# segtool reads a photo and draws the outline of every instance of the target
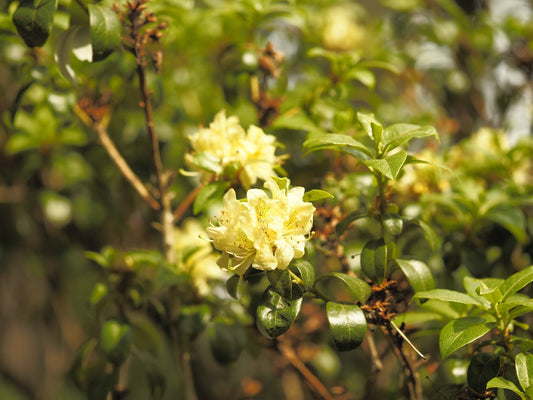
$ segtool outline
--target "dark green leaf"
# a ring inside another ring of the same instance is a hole
[[[507,278],[500,288],[504,300],[516,293],[528,284],[533,282],[533,265],[532,265],[516,273]]]
[[[485,214],[481,215],[485,218],[502,226],[514,235],[517,240],[523,243],[527,237],[525,217],[524,214],[520,208],[507,205],[500,205],[490,208]]]
[[[384,159],[380,159],[362,160],[364,164],[373,169],[378,171],[389,179],[395,179],[400,171],[407,157],[407,153],[402,150]]]
[[[92,60],[96,62],[104,59],[109,56],[112,52],[119,48],[121,43],[121,24],[117,14],[115,12],[108,8],[98,4],[88,4],[91,32],[91,40],[93,55]]]
[[[429,268],[426,264],[421,261],[413,259],[396,259],[396,262],[407,278],[412,288],[417,292],[430,290],[434,288],[434,281],[433,276]]]
[[[341,134],[333,134],[315,133],[311,132],[307,137],[307,140],[302,144],[307,153],[319,150],[329,149],[344,152],[363,160],[366,160],[372,158],[372,151],[363,144],[357,141],[350,136]]]
[[[337,234],[342,235],[352,222],[358,219],[364,218],[368,216],[368,212],[366,211],[356,211],[351,213],[342,219],[336,226],[336,230]]]
[[[302,301],[302,293],[298,286],[293,287],[293,298],[284,298],[271,287],[266,289],[262,300],[256,311],[257,319],[257,325],[260,332],[265,336],[272,339],[277,337],[284,333],[289,329],[299,313]]]
[[[312,265],[308,262],[304,260],[298,259],[293,259],[289,267],[292,271],[296,273],[301,279],[303,283],[305,291],[311,290],[315,282],[315,271]]]
[[[383,135],[383,145],[385,151],[389,151],[409,141],[414,138],[420,138],[434,136],[438,141],[438,134],[434,127],[428,126],[423,126],[423,127],[416,125],[402,123],[398,124],[395,124],[385,128]]]
[[[387,274],[388,249],[383,238],[368,241],[363,248],[361,255],[361,267],[366,276],[374,282],[382,282]]]
[[[305,193],[303,197],[303,201],[310,202],[322,200],[330,198],[334,198],[335,197],[328,192],[323,190],[320,190],[314,189]]]
[[[518,380],[523,390],[526,391],[533,386],[533,354],[519,353],[515,358],[515,367]]]
[[[236,300],[238,297],[237,292],[238,286],[242,278],[240,276],[236,275],[232,275],[226,282],[226,288],[231,297],[235,298]]]
[[[237,323],[218,318],[208,327],[208,334],[211,351],[216,361],[222,364],[227,364],[238,359],[246,342],[246,334],[243,326]]]
[[[357,301],[361,303],[365,303],[371,292],[370,286],[364,281],[353,276],[338,272],[334,272],[329,274],[320,276],[316,281],[315,288],[321,292],[320,287],[325,283],[333,279],[335,283],[341,283],[346,291],[347,289],[350,299],[341,299],[347,301]],[[333,296],[325,296],[334,300],[338,300],[343,294],[339,291],[335,290]]]
[[[292,298],[293,288],[292,279],[289,270],[285,269],[285,270],[276,269],[274,270],[270,270],[266,272],[266,276],[271,284],[271,288],[283,297],[286,298]]]
[[[181,307],[179,317],[178,315],[177,324],[178,330],[186,334],[190,340],[194,340],[200,332],[204,330],[210,317],[210,308],[205,304],[200,305],[192,305]]]
[[[230,183],[226,181],[222,181],[218,182],[214,182],[205,186],[201,188],[197,195],[193,205],[193,211],[194,215],[196,215],[207,207],[211,199],[215,199],[222,196],[229,187]]]
[[[146,375],[150,388],[151,400],[158,400],[162,398],[165,393],[166,385],[166,380],[163,368],[160,361],[149,353],[144,351],[134,351],[133,356],[139,360]]]
[[[493,378],[497,376],[500,369],[500,358],[498,355],[482,352],[474,355],[470,362],[467,373],[467,382],[470,387],[479,393],[485,392],[487,383]]]
[[[56,0],[22,0],[19,5],[13,16],[13,21],[18,32],[28,47],[39,47],[45,44],[50,32],[56,8]]]
[[[483,305],[480,301],[473,297],[469,295],[464,293],[446,289],[433,289],[433,290],[417,292],[413,297],[415,298],[430,299],[434,299],[449,302],[454,302],[464,304],[474,305],[482,308]]]
[[[502,377],[496,377],[492,379],[487,383],[487,388],[500,388],[509,390],[513,392],[519,396],[522,400],[528,400],[528,399],[524,393],[512,382]]]
[[[446,358],[459,349],[475,341],[490,331],[493,327],[495,323],[489,322],[482,318],[472,317],[463,317],[449,322],[441,330],[439,338],[439,345],[442,358]]]
[[[367,323],[364,313],[357,305],[349,304],[344,304],[332,302],[327,302],[326,307],[326,311],[332,337],[336,347],[340,351],[346,351],[354,349],[360,345],[363,341],[367,330]]]

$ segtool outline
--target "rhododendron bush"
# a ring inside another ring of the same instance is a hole
[[[526,0],[415,0],[348,1],[220,0],[154,1],[25,0],[0,3],[0,87],[2,91],[0,207],[0,398],[19,399],[412,399],[533,399],[533,81],[533,7]]]

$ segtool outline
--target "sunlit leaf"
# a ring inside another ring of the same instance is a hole
[[[88,4],[91,30],[92,58],[93,61],[100,61],[106,58],[114,51],[119,48],[121,41],[121,24],[117,14],[109,8],[98,4]]]
[[[515,356],[515,367],[518,380],[523,390],[526,391],[533,386],[533,354],[520,353]]]
[[[423,262],[419,260],[411,259],[395,259],[396,262],[400,268],[407,278],[412,288],[417,292],[430,290],[434,288],[434,280],[431,271],[427,265]]]
[[[226,181],[221,181],[217,182],[214,182],[205,186],[201,188],[196,197],[193,206],[193,213],[196,215],[205,209],[209,205],[209,201],[223,196],[224,192],[229,188],[230,183]]]
[[[373,169],[378,171],[389,179],[395,179],[400,171],[407,157],[407,153],[402,150],[384,159],[380,159],[362,160],[364,164]]]
[[[304,193],[303,200],[303,201],[310,202],[322,200],[330,198],[334,198],[334,196],[328,192],[323,190],[313,189]]]
[[[414,138],[421,138],[433,136],[438,140],[438,134],[434,127],[428,126],[423,126],[401,123],[388,126],[383,133],[383,142],[384,150],[389,151],[409,141]]]
[[[507,278],[500,288],[502,295],[503,300],[507,299],[507,298],[516,293],[528,284],[533,282],[533,265],[532,265],[516,273]]]
[[[506,389],[511,391],[518,395],[522,400],[528,400],[526,396],[516,385],[516,384],[502,377],[496,377],[492,379],[487,383],[487,388],[497,388]]]
[[[439,338],[439,345],[442,358],[446,358],[456,351],[480,338],[487,333],[493,328],[494,324],[493,322],[487,322],[484,318],[470,317],[463,317],[449,322],[441,330]]]
[[[343,152],[364,160],[368,159],[372,157],[372,151],[363,144],[357,141],[352,137],[347,135],[339,134],[310,133],[307,137],[307,140],[302,144],[307,153],[320,150],[329,149]]]
[[[349,304],[344,304],[332,302],[327,302],[326,307],[326,311],[332,337],[336,348],[340,351],[346,351],[354,349],[362,343],[366,334],[367,328],[367,323],[364,313],[357,305]]]
[[[300,310],[302,302],[302,294],[297,285],[293,290],[293,298],[285,298],[270,287],[265,290],[263,298],[256,311],[258,330],[265,336],[272,339],[277,337],[286,332],[291,326],[295,320]]]
[[[446,289],[432,289],[434,290],[424,291],[418,292],[414,294],[414,298],[428,299],[432,299],[450,302],[455,302],[465,304],[474,305],[480,307],[484,305],[477,299],[469,295],[464,293]]]
[[[353,276],[338,272],[334,272],[329,274],[323,275],[317,278],[315,286],[318,290],[322,283],[332,280],[336,283],[341,283],[344,289],[347,290],[352,301],[357,301],[364,303],[370,295],[371,291],[370,286],[364,281]],[[341,293],[333,293],[329,298],[338,301]]]

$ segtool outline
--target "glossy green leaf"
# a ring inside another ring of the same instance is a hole
[[[419,260],[411,259],[395,259],[396,262],[400,268],[407,278],[412,288],[417,292],[430,290],[434,288],[434,280],[431,271],[427,265],[423,262]]]
[[[271,284],[271,288],[283,297],[286,298],[292,298],[293,290],[292,278],[288,269],[283,270],[275,269],[266,272],[266,276]]]
[[[383,217],[383,225],[388,233],[393,236],[397,236],[401,234],[403,229],[403,219],[397,214],[385,214]]]
[[[375,282],[381,282],[385,278],[387,273],[388,249],[383,238],[371,240],[366,243],[362,250],[360,262],[362,270],[368,278]]]
[[[307,153],[320,150],[329,149],[343,152],[364,160],[370,159],[372,156],[372,151],[363,144],[357,141],[351,136],[340,134],[330,134],[316,133],[312,132],[307,137],[303,144],[303,146]]]
[[[88,4],[91,32],[91,41],[93,54],[92,61],[100,61],[106,58],[114,51],[120,47],[121,41],[121,24],[117,14],[109,8],[98,4]]]
[[[302,293],[298,286],[293,288],[293,298],[284,298],[271,287],[265,290],[263,298],[256,311],[258,330],[266,337],[272,339],[277,337],[286,332],[291,326],[295,320],[300,310],[302,302]]]
[[[18,33],[22,38],[28,47],[39,47],[44,45],[50,33],[57,5],[56,0],[22,0],[19,4],[13,16],[13,21]]]
[[[383,133],[383,146],[385,151],[389,151],[409,141],[414,138],[421,138],[433,136],[438,140],[438,134],[434,127],[430,126],[423,126],[401,123],[388,126]]]
[[[323,190],[313,189],[304,193],[303,200],[304,201],[309,202],[318,201],[330,198],[334,198],[334,196],[328,192]]]
[[[338,272],[334,272],[329,274],[320,276],[316,281],[315,288],[320,291],[323,284],[333,279],[334,283],[338,283],[342,284],[343,289],[347,290],[351,301],[357,301],[361,303],[365,303],[371,292],[370,286],[364,281],[353,276]],[[327,297],[338,301],[342,293],[339,292]],[[347,301],[349,299],[342,299]]]
[[[312,265],[307,261],[299,259],[293,259],[289,267],[291,271],[293,271],[302,280],[303,284],[305,290],[311,290],[315,282],[315,271]]]
[[[208,327],[208,335],[211,351],[216,361],[222,364],[227,364],[237,360],[239,357],[246,343],[246,334],[243,326],[233,321],[226,320],[221,318],[217,318]]]
[[[340,351],[347,351],[357,348],[363,342],[367,329],[367,323],[364,313],[357,305],[349,304],[344,304],[332,302],[327,302],[326,307],[326,312],[332,337],[336,348]]]
[[[383,131],[383,127],[375,118],[373,114],[369,114],[358,112],[357,114],[357,118],[361,124],[365,132],[374,142],[379,149],[382,138]]]
[[[473,297],[469,295],[464,293],[446,289],[433,289],[433,290],[417,292],[413,297],[423,299],[434,299],[443,301],[460,303],[465,304],[472,305],[480,307],[484,305],[480,301]]]
[[[209,201],[223,196],[224,192],[229,188],[230,183],[226,181],[220,181],[211,183],[201,188],[196,197],[193,206],[193,213],[196,215],[205,209],[209,205]]]
[[[459,349],[475,341],[490,331],[495,324],[491,322],[487,322],[484,318],[470,317],[463,317],[449,322],[441,330],[439,338],[439,345],[442,358],[446,358]]]
[[[500,388],[509,390],[513,392],[519,396],[522,400],[528,400],[527,396],[512,382],[504,378],[500,377],[496,377],[492,379],[487,383],[487,388]]]
[[[500,369],[500,358],[498,355],[482,352],[481,352],[474,355],[470,361],[467,372],[467,382],[470,387],[479,393],[485,392],[487,383],[493,378],[497,376]]]
[[[502,295],[503,300],[507,299],[507,298],[516,293],[528,284],[533,282],[533,265],[532,265],[516,273],[507,278],[500,288]]]
[[[518,380],[523,390],[526,391],[533,386],[533,354],[520,353],[515,356],[515,367]]]
[[[407,157],[407,153],[402,150],[384,159],[380,159],[362,160],[364,164],[373,169],[378,171],[389,179],[395,179],[400,171]]]
[[[336,226],[336,230],[337,234],[342,235],[347,228],[348,228],[351,223],[359,219],[364,218],[368,216],[368,212],[366,211],[356,211],[349,214],[340,221]]]
[[[238,286],[242,278],[240,276],[236,275],[232,275],[231,277],[227,279],[226,284],[226,288],[230,296],[236,299],[238,298],[237,292],[238,288]]]
[[[101,328],[99,345],[102,351],[111,362],[115,364],[121,364],[130,353],[132,344],[132,332],[130,326],[126,324],[121,324],[115,321],[111,320],[105,322]]]

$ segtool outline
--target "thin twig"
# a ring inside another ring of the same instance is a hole
[[[395,323],[391,320],[390,321],[391,326],[398,332],[398,333],[410,346],[421,358],[425,360],[426,358],[414,345],[403,332],[400,328],[397,327]]]
[[[194,188],[185,198],[179,205],[177,209],[175,210],[173,215],[175,222],[178,222],[183,216],[183,215],[191,205],[193,203],[201,189],[205,187],[205,184],[200,184],[200,185]]]
[[[73,110],[83,122],[93,128],[97,133],[100,142],[112,160],[127,180],[143,199],[149,204],[152,209],[156,210],[160,210],[160,205],[152,196],[146,187],[131,169],[116,147],[114,143],[108,134],[106,129],[103,124],[97,121],[93,121],[80,107],[76,105]]]
[[[279,351],[303,377],[309,386],[321,399],[326,400],[335,400],[331,395],[327,389],[322,383],[306,366],[300,359],[297,355],[295,351],[288,340],[280,340],[277,347]]]

